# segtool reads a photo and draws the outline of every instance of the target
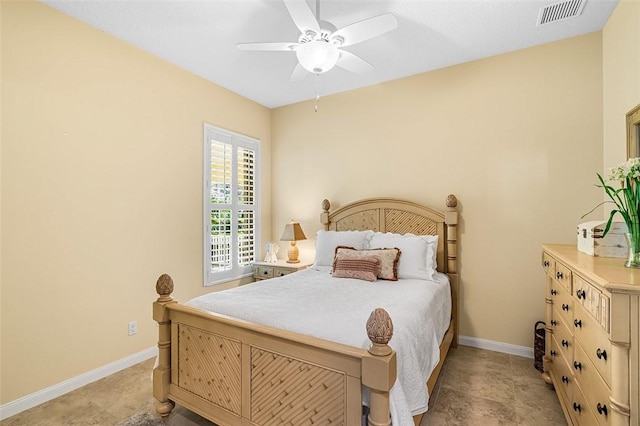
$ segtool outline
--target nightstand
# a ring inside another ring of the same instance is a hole
[[[302,261],[298,263],[288,263],[283,259],[276,262],[255,262],[254,278],[258,281],[282,276],[305,269],[312,264],[309,262]]]

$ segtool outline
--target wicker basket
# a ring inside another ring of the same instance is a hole
[[[534,366],[538,371],[543,372],[543,360],[545,352],[545,330],[544,326],[547,324],[543,321],[537,321],[534,326]],[[543,325],[543,327],[539,328],[539,325]]]

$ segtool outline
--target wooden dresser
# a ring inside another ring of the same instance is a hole
[[[640,270],[623,267],[625,259],[593,257],[578,251],[575,245],[551,245],[543,245],[542,265],[546,272],[545,286],[546,316],[546,342],[543,379],[555,388],[569,425],[592,425],[635,426],[640,425],[639,409],[640,403],[640,364],[639,357],[640,329],[639,303],[640,297]]]

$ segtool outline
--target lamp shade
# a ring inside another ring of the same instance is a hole
[[[340,53],[336,46],[328,42],[316,40],[300,45],[296,51],[298,59],[303,68],[312,73],[318,74],[326,72],[335,66],[339,58]]]
[[[283,241],[293,241],[306,240],[306,237],[299,223],[295,222],[290,223],[286,224],[280,240]]]

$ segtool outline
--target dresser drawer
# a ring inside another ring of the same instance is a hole
[[[552,365],[562,362],[563,358],[564,358],[555,339],[556,338],[551,335],[548,343],[549,345],[549,354],[551,361]]]
[[[564,288],[557,280],[553,279],[554,280],[550,280],[550,292],[549,297],[553,302],[555,304],[557,300],[560,293],[564,292],[568,294]]]
[[[273,278],[274,274],[274,268],[272,267],[257,267],[255,273],[255,278],[263,279],[272,278]]]
[[[586,399],[582,390],[578,382],[573,383],[573,397],[571,398],[567,408],[573,421],[574,425],[585,426],[599,426],[598,422]],[[588,388],[588,392],[592,391]]]
[[[564,289],[560,284],[554,281],[552,285],[552,289],[557,289],[556,293],[553,297],[553,313],[554,319],[560,319],[570,330],[573,323],[574,315],[574,307],[575,301],[571,296],[569,292]]]
[[[607,384],[611,386],[611,370],[610,365],[611,345],[608,336],[595,319],[585,312],[581,306],[577,306],[575,316],[573,327],[573,331],[574,339],[579,342],[587,356],[592,362]]]
[[[279,277],[284,276],[293,272],[296,272],[294,271],[289,269],[273,268],[273,277]]]
[[[545,252],[543,252],[542,255],[542,264],[543,268],[548,276],[554,278],[555,278],[555,259]]]
[[[588,314],[592,316],[603,328],[607,333],[609,330],[609,306],[610,304],[609,297],[601,292],[598,288],[577,274],[573,274],[573,282],[574,296],[578,302]]]
[[[600,425],[607,426],[611,425],[610,418],[610,408],[609,403],[610,389],[601,376],[583,349],[580,344],[576,344],[574,354],[574,376],[576,381],[582,389],[588,390],[585,395],[588,405]]]
[[[566,359],[567,363],[572,363],[573,359],[573,353],[574,339],[569,330],[561,320],[557,325],[552,325],[553,336],[556,340],[557,346],[557,351]]]
[[[556,261],[555,264],[555,272],[553,278],[561,284],[569,294],[572,292],[572,271],[561,263]]]
[[[552,361],[550,373],[553,376],[555,388],[565,401],[567,404],[572,400],[573,394],[573,376],[565,358],[562,354],[559,345],[554,336],[552,339],[551,352],[552,353],[551,357]]]

